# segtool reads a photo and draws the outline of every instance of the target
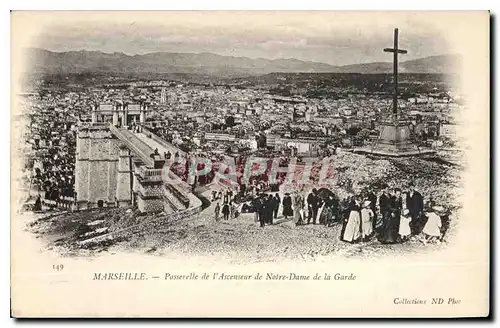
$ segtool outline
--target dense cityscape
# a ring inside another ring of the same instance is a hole
[[[491,160],[491,39],[492,13],[487,10],[282,10],[199,10],[190,5],[188,10],[12,10],[10,14],[10,144],[9,163],[10,317],[15,318],[232,318],[492,318],[491,283]]]

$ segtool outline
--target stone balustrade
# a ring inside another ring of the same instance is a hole
[[[163,169],[153,169],[141,167],[138,169],[138,173],[140,177],[143,181],[163,181]]]

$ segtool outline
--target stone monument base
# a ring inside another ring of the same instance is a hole
[[[369,154],[392,157],[419,156],[423,155],[434,154],[434,150],[428,148],[420,147],[412,142],[410,139],[410,131],[408,125],[401,122],[397,124],[390,122],[381,123],[381,131],[380,136],[373,144],[362,147],[354,148],[354,153]]]

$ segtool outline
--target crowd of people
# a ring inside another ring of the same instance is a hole
[[[442,242],[449,225],[449,211],[442,206],[436,204],[431,197],[426,203],[423,196],[415,189],[414,182],[410,182],[409,188],[404,194],[400,188],[390,188],[383,185],[378,198],[372,189],[368,189],[361,193],[344,200],[341,212],[343,228],[341,234],[341,240],[353,243],[367,241],[375,237],[383,244],[391,244],[409,241],[413,235],[425,244],[432,241]]]
[[[426,203],[424,197],[415,188],[414,183],[410,183],[409,189],[403,193],[402,189],[383,186],[377,192],[372,188],[366,188],[359,193],[340,199],[331,190],[324,188],[318,190],[314,188],[309,192],[302,190],[297,190],[291,193],[285,193],[282,200],[279,193],[258,193],[250,200],[241,203],[240,212],[254,213],[254,220],[259,223],[260,227],[275,224],[280,212],[285,220],[291,219],[298,226],[313,224],[321,224],[329,227],[342,224],[340,240],[351,243],[365,242],[375,238],[383,244],[403,243],[415,237],[425,244],[434,241],[438,242],[442,241],[449,225],[449,212],[442,206],[437,205],[430,197]],[[223,195],[220,191],[212,193],[212,201],[222,200],[222,206],[217,203],[216,208],[216,219],[221,212],[225,219],[234,218],[238,208],[234,201],[239,198],[233,196],[233,191],[228,191]]]
[[[227,221],[227,220],[236,218],[239,214],[237,207],[234,201],[233,194],[233,190],[228,190],[223,194],[221,190],[218,191],[220,192],[212,191],[212,202],[220,200],[224,201],[223,202],[221,207],[220,202],[217,202],[214,209],[215,219],[217,221],[221,220],[220,214],[222,214],[223,220]]]

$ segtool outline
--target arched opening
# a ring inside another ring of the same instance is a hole
[[[97,204],[98,208],[102,208],[104,205],[104,204],[103,200],[98,200]]]

